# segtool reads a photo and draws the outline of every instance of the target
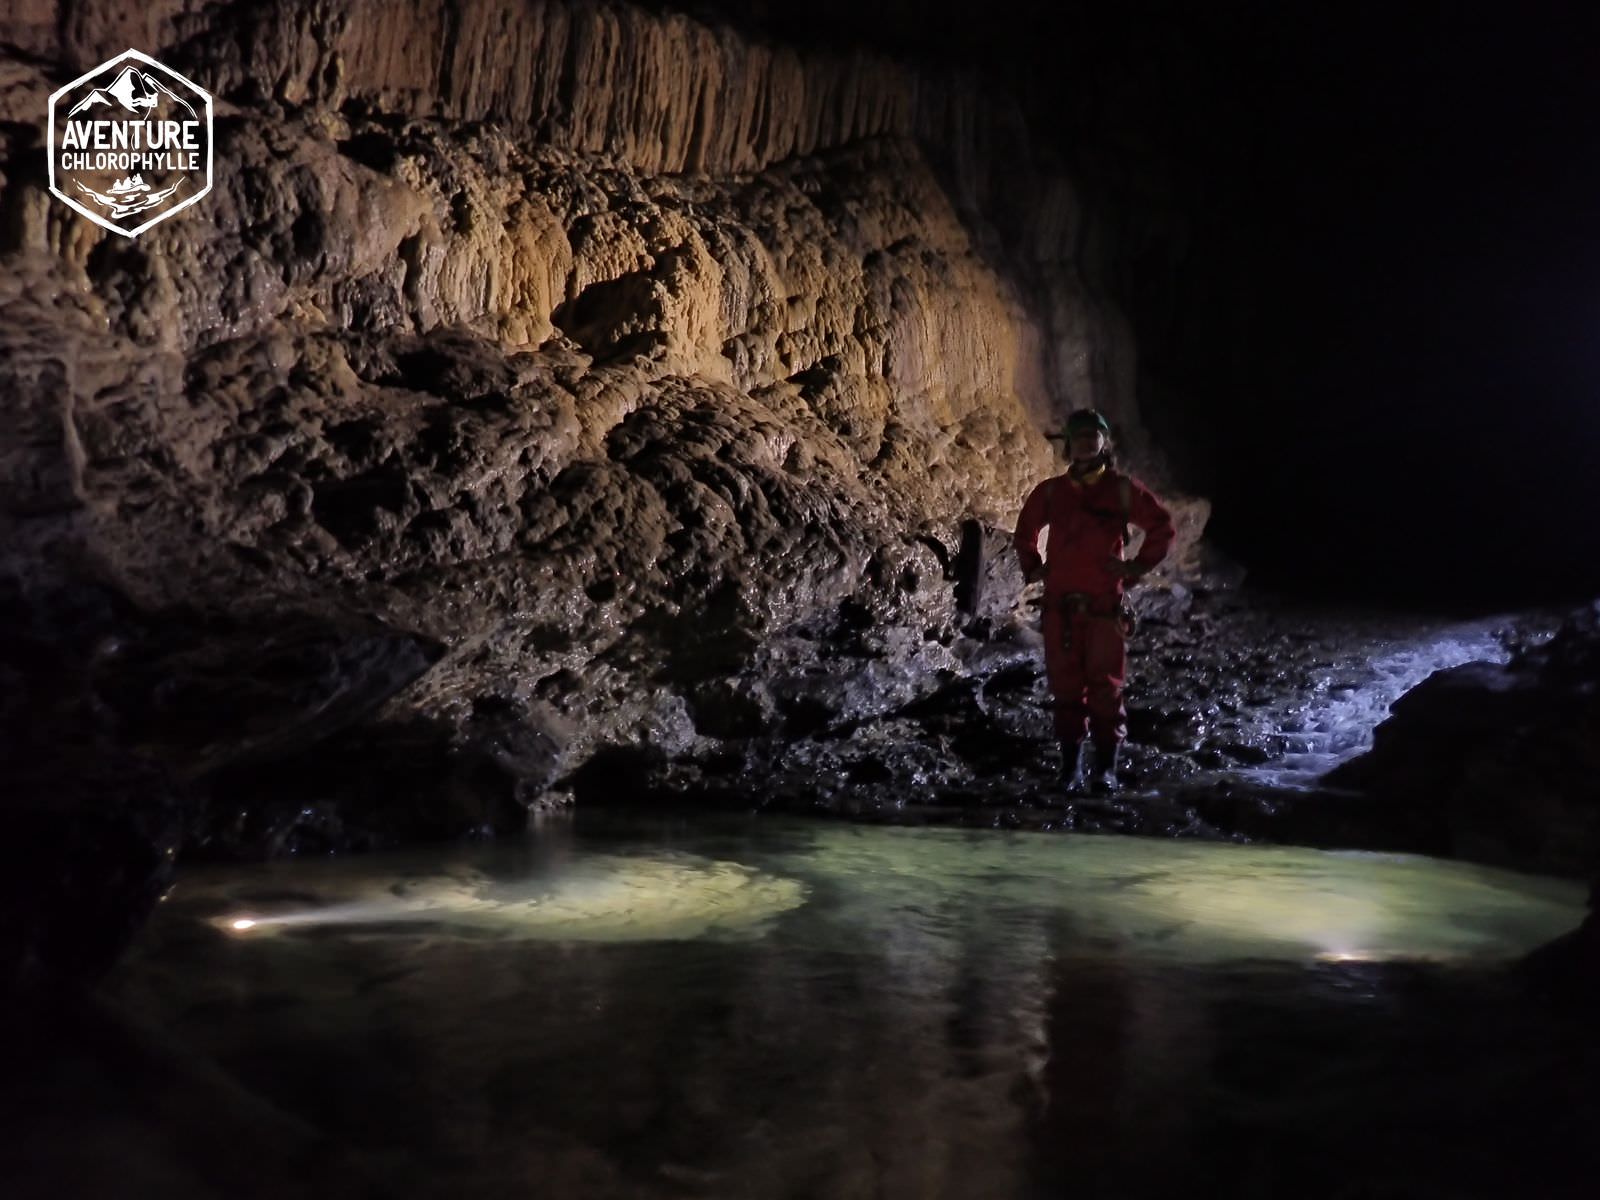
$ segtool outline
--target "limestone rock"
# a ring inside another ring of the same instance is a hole
[[[279,749],[308,773],[385,745],[429,779],[482,775],[450,820],[384,813],[376,791],[245,822],[205,824],[219,844],[378,841],[414,829],[503,828],[602,747],[640,746],[664,755],[894,711],[974,661],[963,628],[1012,619],[1017,593],[1003,538],[1028,487],[1056,469],[1044,435],[1069,408],[1095,402],[1115,417],[1137,457],[1146,443],[1133,396],[1131,335],[1078,259],[1084,217],[1069,179],[1029,142],[1003,97],[861,55],[766,47],[685,17],[614,5],[293,0],[216,10],[163,2],[134,14],[96,1],[21,6],[0,59],[0,406],[0,570],[27,593],[93,579],[149,614],[185,613],[245,628],[366,624],[399,646],[428,647],[428,669],[339,739]],[[45,194],[38,146],[50,90],[133,43],[216,94],[215,191],[132,242],[94,228]],[[1173,495],[1182,532],[1169,575],[1192,576],[1205,502]],[[986,529],[982,576],[963,577],[963,528]]]

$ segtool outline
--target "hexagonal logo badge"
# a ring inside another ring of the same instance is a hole
[[[105,228],[131,238],[202,199],[212,188],[212,97],[203,88],[131,48],[51,94],[48,133],[50,192],[77,212]]]

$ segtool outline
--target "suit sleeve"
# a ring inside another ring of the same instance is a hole
[[[1046,480],[1035,487],[1028,496],[1022,508],[1014,535],[1014,546],[1022,569],[1025,575],[1042,565],[1043,561],[1037,546],[1039,533],[1046,523],[1047,515],[1047,498],[1050,481]]]
[[[1135,479],[1131,487],[1130,521],[1145,531],[1145,538],[1138,553],[1133,561],[1147,574],[1165,559],[1176,537],[1176,529],[1170,512],[1150,490]]]

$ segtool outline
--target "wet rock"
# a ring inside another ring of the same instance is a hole
[[[1587,606],[1572,613],[1550,639],[1523,647],[1507,664],[1473,663],[1437,673],[1393,705],[1391,717],[1376,729],[1372,751],[1340,768],[1329,780],[1335,785],[1362,787],[1417,812],[1436,825],[1449,852],[1469,858],[1539,870],[1588,875],[1600,861],[1600,627],[1600,606]]]
[[[1272,750],[1258,743],[1225,741],[1219,743],[1214,747],[1223,758],[1236,762],[1257,765],[1271,761],[1276,756]]]
[[[5,721],[0,743],[0,768],[9,782],[7,846],[0,867],[0,971],[7,982],[43,986],[64,981],[90,982],[111,964],[170,881],[174,858],[218,819],[218,806],[232,804],[228,780],[265,778],[340,731],[373,723],[382,704],[421,675],[438,654],[427,643],[365,622],[330,625],[292,614],[246,623],[183,611],[143,612],[113,588],[57,579],[0,578],[0,620],[9,633],[0,646]],[[307,778],[281,775],[280,804],[305,794]],[[419,832],[388,816],[408,837]]]
[[[1273,781],[1284,760],[1322,745],[1325,758],[1346,734],[1327,723],[1343,702],[1326,692],[1329,678],[1376,688],[1385,654],[1421,655],[1439,634],[1411,620],[1287,610],[1202,594],[1179,623],[1144,627],[1131,650],[1130,735],[1122,760],[1123,793],[1100,805],[1062,797],[1055,779],[1056,749],[1037,633],[1022,606],[975,637],[957,630],[946,666],[907,677],[908,690],[900,704],[849,705],[849,674],[814,664],[786,678],[782,703],[811,715],[801,728],[760,732],[682,753],[637,758],[626,786],[591,791],[591,799],[625,803],[638,800],[827,814],[868,820],[1277,840],[1323,846],[1447,853],[1450,847],[1428,815],[1356,789],[1319,785],[1308,776],[1289,786]],[[876,653],[855,623],[846,621],[822,639],[842,638],[857,670]]]
[[[798,727],[889,708],[908,697],[904,674],[940,659],[964,624],[1003,625],[1015,600],[1008,528],[1024,491],[1054,467],[1041,429],[1086,396],[1116,415],[1132,449],[1144,440],[1126,370],[1126,327],[1075,263],[1085,214],[1045,157],[1019,154],[1007,103],[963,86],[926,88],[909,67],[823,53],[779,51],[680,17],[551,3],[462,17],[432,4],[379,20],[362,5],[283,2],[248,17],[189,14],[169,44],[140,44],[219,95],[216,189],[203,205],[123,246],[54,206],[31,171],[4,173],[5,210],[28,214],[0,246],[6,416],[25,436],[0,448],[9,533],[19,563],[87,559],[136,604],[244,619],[285,608],[333,620],[360,613],[448,650],[399,716],[455,722],[479,695],[544,705],[569,727],[572,758],[645,735],[668,750],[754,734],[775,719]],[[58,20],[49,4],[19,20],[1,113],[6,131],[33,123],[59,75],[122,48],[121,18],[94,3]],[[793,665],[754,655],[765,640],[831,621],[832,649],[893,664],[818,698],[747,687]],[[1208,509],[1174,494],[1184,533],[1169,575],[1182,579]],[[1004,183],[1005,221],[984,215],[997,181]],[[6,133],[14,158],[36,153]]]
[[[1134,706],[1129,709],[1129,737],[1136,742],[1153,744],[1163,750],[1174,752],[1191,752],[1199,749],[1205,736],[1206,726],[1198,714],[1168,707],[1157,708]]]
[[[525,828],[531,803],[544,789],[533,790],[527,777],[528,751],[509,760],[486,744],[465,740],[448,724],[416,721],[389,723],[350,730],[302,751],[247,768],[222,769],[209,782],[211,801],[187,842],[191,858],[235,859],[366,850],[418,841],[508,834]],[[548,778],[553,749],[541,767]]]
[[[1172,625],[1182,621],[1190,611],[1193,601],[1192,591],[1181,583],[1171,580],[1161,580],[1134,589],[1129,597],[1131,605],[1141,621]]]
[[[370,716],[387,700],[420,677],[439,656],[439,647],[374,627],[339,629],[292,618],[272,625],[236,623],[180,612],[163,615],[139,634],[103,643],[88,672],[92,703],[113,722],[117,736],[166,761],[185,779],[203,781],[216,772],[285,757]]]

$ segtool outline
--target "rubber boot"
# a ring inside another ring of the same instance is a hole
[[[1062,790],[1068,795],[1079,795],[1087,790],[1088,782],[1086,773],[1089,755],[1089,743],[1085,741],[1074,744],[1064,742],[1060,744],[1059,780]]]
[[[1117,777],[1116,772],[1121,742],[1115,742],[1105,746],[1094,746],[1093,764],[1089,771],[1089,790],[1096,795],[1107,795],[1120,790],[1120,782]]]

